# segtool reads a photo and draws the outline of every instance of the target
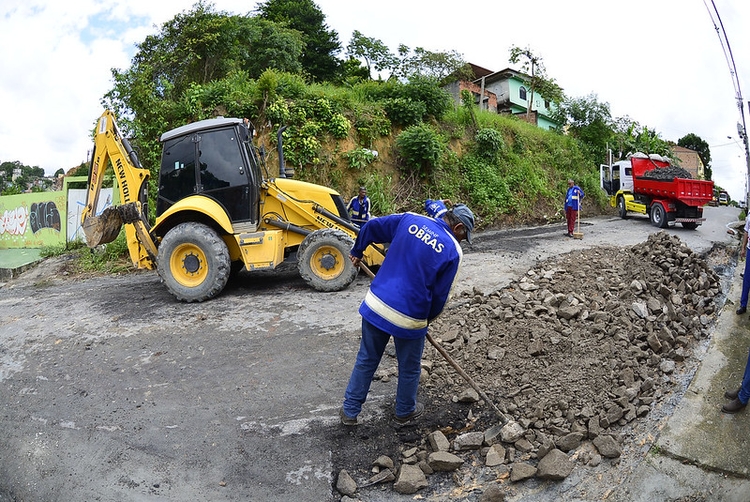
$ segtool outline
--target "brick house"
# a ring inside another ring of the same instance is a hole
[[[456,102],[460,104],[460,92],[465,89],[471,92],[480,108],[502,114],[510,114],[526,121],[528,101],[532,96],[528,86],[529,76],[509,68],[495,72],[469,63],[475,79],[471,81],[457,81],[445,86],[446,90],[451,94]],[[538,94],[534,93],[529,122],[547,130],[557,127],[559,124],[550,117],[555,110],[555,104],[545,100]]]
[[[705,176],[704,165],[697,152],[690,149],[675,145],[673,147],[673,151],[679,162],[679,166],[687,171],[692,175],[694,179],[704,180]]]

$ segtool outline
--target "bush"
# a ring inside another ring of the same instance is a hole
[[[389,119],[395,124],[405,127],[420,123],[426,112],[427,106],[423,103],[418,101],[414,101],[408,98],[391,98],[382,101],[382,105]]]
[[[445,147],[440,137],[432,128],[425,124],[419,124],[410,127],[403,131],[396,139],[396,144],[408,170],[416,172],[422,178],[426,177],[432,167],[437,163],[445,148]]]
[[[488,128],[482,128],[475,134],[475,139],[478,155],[487,159],[495,159],[504,147],[504,141],[500,132],[494,129]]]

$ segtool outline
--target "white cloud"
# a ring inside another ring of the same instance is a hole
[[[524,2],[497,2],[482,0],[466,4],[437,0],[430,2],[317,0],[329,27],[337,31],[344,48],[355,29],[384,42],[395,51],[399,44],[439,51],[456,50],[469,61],[494,70],[506,68],[510,46],[530,47],[543,58],[547,71],[571,96],[580,97],[593,93],[610,105],[613,115],[629,117],[659,132],[664,139],[676,140],[692,131],[712,145],[714,179],[736,199],[744,197],[746,167],[743,149],[736,144],[739,115],[730,73],[704,1],[658,0],[632,0],[617,7],[597,0],[528,0]],[[0,161],[19,161],[44,168],[47,172],[74,167],[86,160],[91,145],[90,132],[101,111],[100,99],[111,87],[111,68],[127,68],[135,45],[181,11],[189,11],[196,0],[115,0],[105,3],[94,0],[53,1],[49,0],[5,0],[0,6],[0,104]],[[750,3],[715,0],[731,43],[741,84],[750,85],[750,36],[746,27],[750,17]],[[244,15],[256,8],[256,2],[213,1],[217,9]]]

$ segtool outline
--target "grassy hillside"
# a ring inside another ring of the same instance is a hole
[[[308,89],[304,97],[295,99],[278,99],[268,107],[268,125],[261,133],[261,140],[270,152],[275,152],[275,128],[282,123],[290,125],[284,135],[286,164],[295,168],[297,178],[333,187],[349,199],[362,184],[367,187],[376,215],[408,210],[420,212],[425,198],[446,198],[468,204],[478,216],[480,226],[485,228],[499,225],[538,224],[564,220],[563,201],[568,178],[573,178],[587,194],[584,212],[591,214],[605,210],[606,203],[599,187],[598,168],[573,139],[553,132],[547,132],[514,117],[479,111],[476,107],[450,103],[439,117],[426,113],[423,120],[409,120],[409,103],[392,101],[374,100],[368,90],[321,86]],[[271,154],[268,161],[270,172],[277,172],[277,159]]]

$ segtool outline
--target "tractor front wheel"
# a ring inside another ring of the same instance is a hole
[[[351,262],[349,255],[354,243],[353,239],[340,230],[330,229],[321,229],[307,235],[298,248],[297,255],[298,270],[301,276],[310,286],[319,291],[329,292],[342,290],[349,286],[356,276],[358,271]]]
[[[225,242],[212,228],[200,223],[188,222],[176,226],[165,235],[159,247],[157,259],[157,270],[168,289],[178,300],[189,302],[200,302],[213,298],[223,290],[227,283],[231,268],[229,252]]]

